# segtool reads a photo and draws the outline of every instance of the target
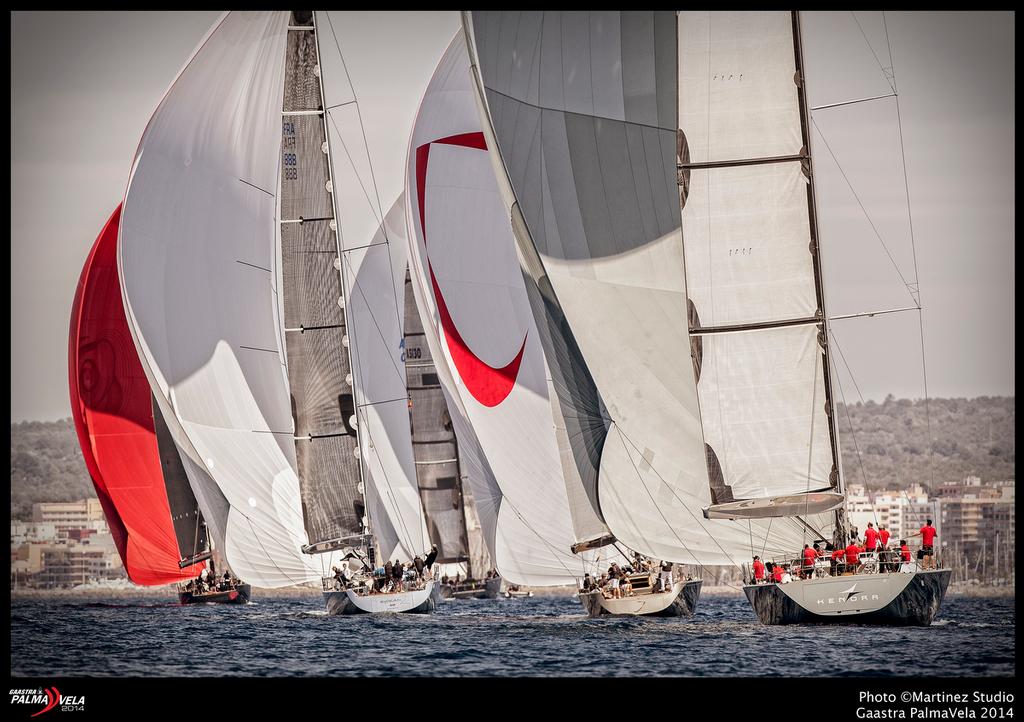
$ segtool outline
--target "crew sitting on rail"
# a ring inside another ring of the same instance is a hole
[[[902,562],[907,563],[911,562],[912,558],[911,552],[908,545],[907,541],[904,539],[900,539],[900,557]]]
[[[841,575],[844,571],[844,560],[846,553],[845,549],[840,546],[833,549],[831,556],[832,567],[831,572],[833,576]]]

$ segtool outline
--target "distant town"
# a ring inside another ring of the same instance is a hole
[[[1015,516],[1014,480],[985,482],[978,476],[969,476],[959,482],[945,482],[931,494],[920,484],[913,484],[909,489],[868,491],[862,484],[852,484],[847,491],[847,506],[850,522],[862,532],[869,522],[887,527],[895,541],[910,536],[931,518],[941,541],[940,562],[954,569],[953,580],[1012,586],[1014,581]],[[32,504],[32,521],[11,520],[11,589],[67,589],[128,582],[97,497],[71,502],[45,502]]]
[[[932,398],[927,405],[922,400],[896,399],[890,395],[884,401],[836,405],[850,521],[862,534],[868,523],[887,526],[896,541],[914,532],[931,517],[941,542],[941,562],[954,570],[953,580],[1012,585],[1015,536],[1014,476],[1015,472],[1015,401],[1014,397]],[[129,585],[98,500],[92,496],[92,487],[70,418],[51,422],[20,422],[11,424],[11,588],[57,589],[100,584]],[[712,585],[740,579],[738,567],[704,568],[703,573]],[[910,537],[912,549],[920,539]]]

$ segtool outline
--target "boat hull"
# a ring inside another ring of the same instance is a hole
[[[370,595],[357,595],[354,590],[328,591],[323,592],[328,614],[333,615],[393,613],[414,613],[425,614],[434,612],[440,602],[440,585],[435,581],[428,581],[425,589],[413,591]]]
[[[214,592],[210,592],[197,595],[190,592],[181,591],[178,594],[180,604],[202,604],[206,603],[229,604],[248,604],[251,594],[251,585],[247,584],[243,584],[229,590]]]
[[[484,580],[483,586],[478,586],[474,588],[464,588],[462,584],[457,586],[450,584],[439,585],[442,599],[496,599],[499,595],[502,581],[500,577],[494,577]]]
[[[798,624],[868,624],[902,626],[926,626],[931,624],[942,602],[951,577],[951,569],[830,577],[796,581],[785,584],[745,585],[744,591],[760,622],[767,625]]]
[[[606,599],[600,591],[579,594],[580,600],[590,617],[611,616],[635,616],[688,617],[694,614],[702,585],[702,580],[676,581],[671,591],[658,593],[645,594],[617,599]]]

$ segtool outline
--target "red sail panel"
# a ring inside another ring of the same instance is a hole
[[[132,340],[123,306],[117,269],[117,242],[121,206],[117,207],[98,237],[86,261],[77,288],[72,309],[69,345],[69,380],[72,414],[85,460],[127,574],[138,585],[159,585],[196,577],[204,567],[203,563],[179,569],[180,554],[172,520],[155,434],[151,390]]]

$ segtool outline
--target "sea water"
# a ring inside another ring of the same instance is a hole
[[[175,600],[144,596],[114,599],[14,598],[11,611],[11,673],[18,676],[190,676],[201,658],[204,676],[337,676],[341,675],[464,676],[905,676],[1010,676],[1015,674],[1015,619],[1013,598],[948,597],[931,627],[823,626],[761,626],[743,597],[703,595],[694,618],[588,618],[572,596],[444,601],[435,614],[328,616],[319,597],[275,597],[271,592],[256,592],[250,605],[178,605]]]

